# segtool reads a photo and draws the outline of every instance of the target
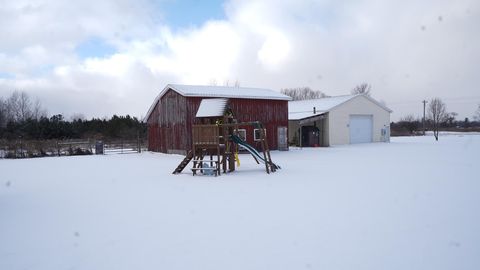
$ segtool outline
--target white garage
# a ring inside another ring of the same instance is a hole
[[[294,145],[305,147],[327,146],[334,145],[379,142],[388,142],[390,135],[390,116],[391,110],[370,97],[365,95],[347,95],[319,99],[289,102],[289,142]]]

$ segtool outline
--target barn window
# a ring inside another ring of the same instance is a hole
[[[238,136],[244,141],[246,141],[247,140],[246,135],[246,129],[238,129]]]
[[[260,129],[254,129],[254,141],[260,141],[261,136],[260,131]],[[263,129],[265,137],[266,137],[267,133],[266,134],[266,129]]]
[[[238,129],[238,135],[242,140],[246,142],[247,139],[246,134],[246,129]],[[243,146],[239,145],[239,149],[241,150],[245,150],[245,148]]]

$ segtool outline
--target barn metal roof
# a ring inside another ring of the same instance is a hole
[[[214,98],[212,99],[202,99],[198,110],[196,114],[196,117],[212,117],[223,116],[225,112],[228,101],[228,99],[222,98]]]
[[[157,103],[168,90],[173,90],[183,96],[190,97],[201,97],[224,98],[233,98],[254,99],[283,100],[288,101],[292,98],[288,96],[276,91],[268,89],[257,88],[237,87],[215,86],[193,85],[168,84],[160,93],[156,98],[149,109],[144,120],[147,120]]]
[[[291,101],[288,103],[289,115],[289,120],[298,120],[323,114],[330,111],[340,105],[352,99],[357,97],[362,96],[368,99],[377,105],[389,112],[393,112],[391,110],[378,102],[372,98],[366,95],[358,94],[360,95],[349,95],[330,97],[322,98],[318,99],[297,101]]]
[[[237,87],[215,86],[187,85],[173,84],[169,84],[164,91],[167,91],[169,88],[179,93],[184,96],[201,97],[211,97],[234,98],[257,99],[289,100],[292,98],[273,90],[268,89],[256,88]]]

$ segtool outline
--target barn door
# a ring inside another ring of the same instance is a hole
[[[287,131],[287,127],[278,127],[277,131],[278,145],[278,150],[288,150],[288,142]]]

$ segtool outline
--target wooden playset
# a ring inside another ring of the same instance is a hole
[[[193,166],[191,169],[194,175],[200,173],[204,175],[213,175],[217,176],[223,173],[231,172],[235,171],[236,163],[239,165],[239,160],[238,156],[239,150],[239,146],[250,153],[258,164],[263,163],[267,173],[274,172],[281,167],[272,162],[267,139],[265,129],[262,123],[257,121],[253,122],[237,122],[232,111],[227,106],[223,111],[223,116],[205,117],[202,120],[205,124],[192,125],[192,148],[174,171],[173,174],[181,173],[188,164],[193,160]],[[259,140],[261,147],[261,153],[254,148],[239,137],[239,126],[253,125],[259,132]]]

